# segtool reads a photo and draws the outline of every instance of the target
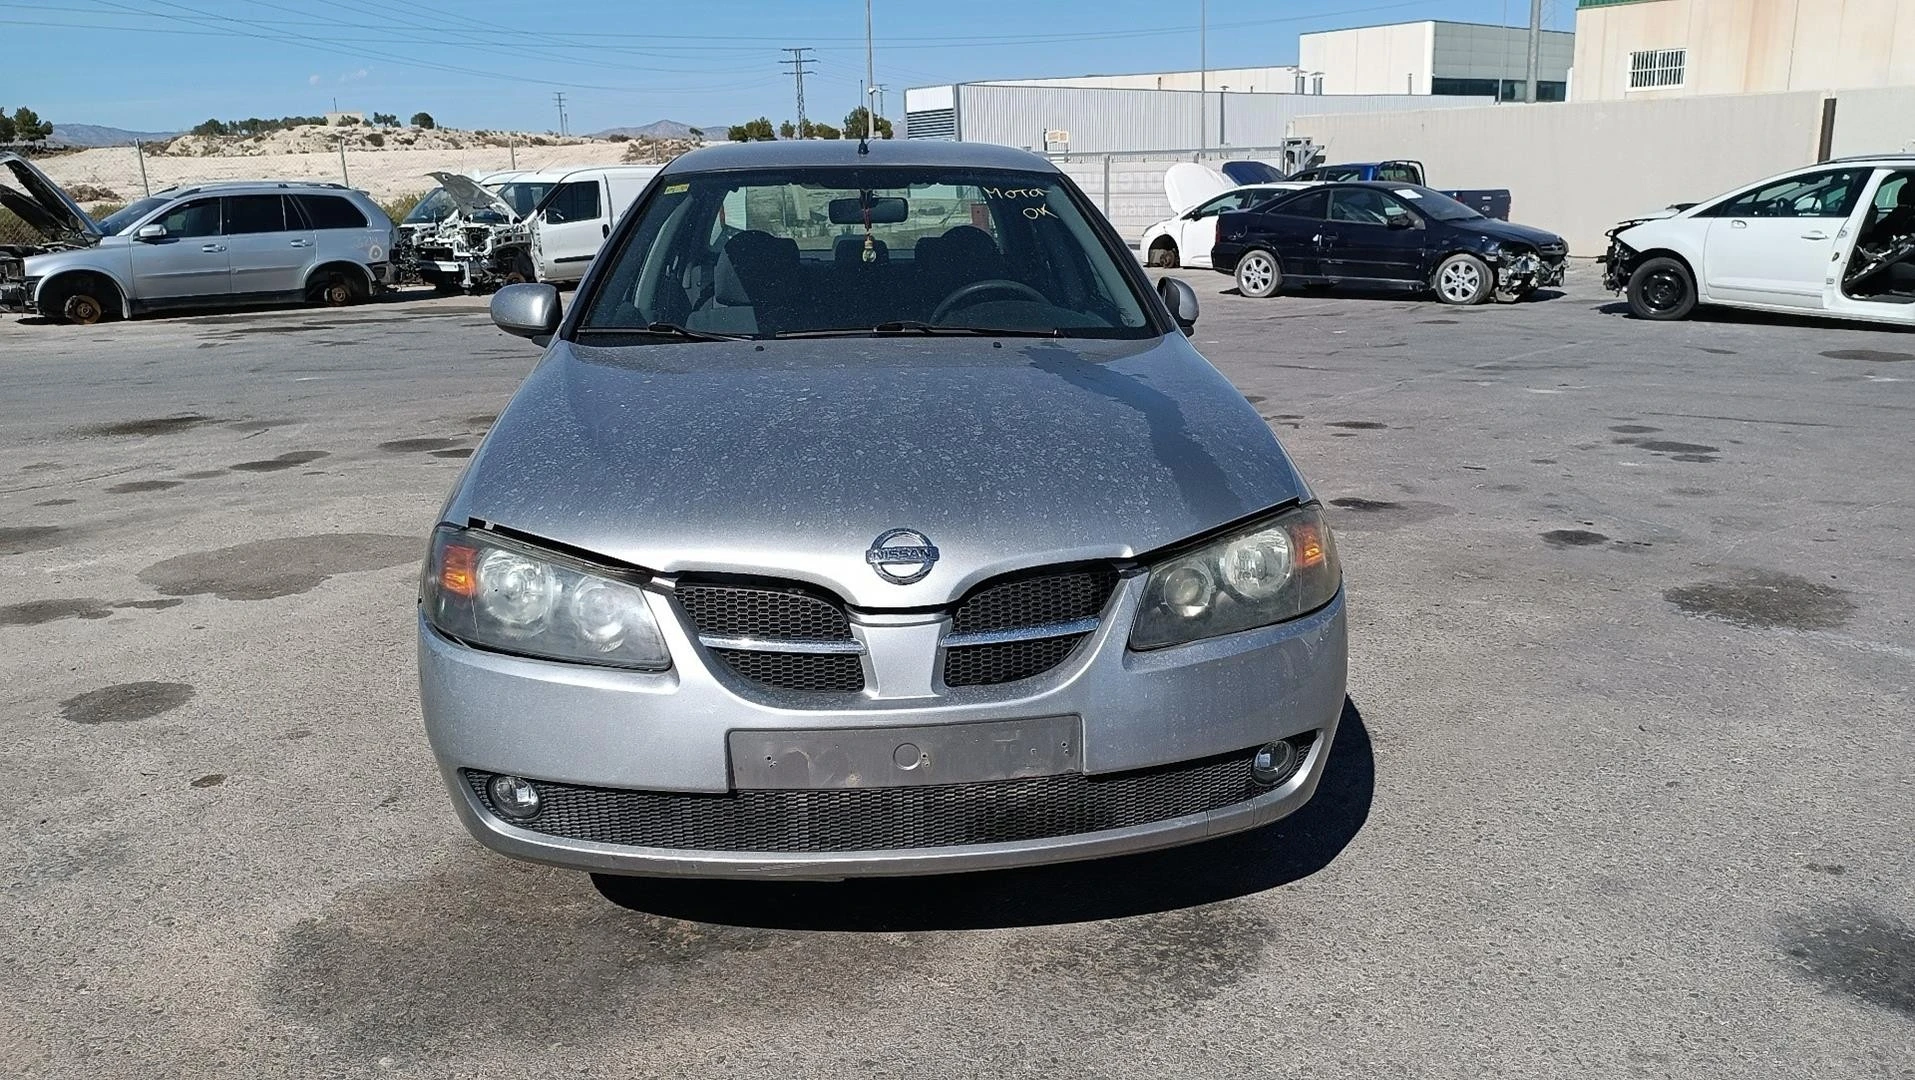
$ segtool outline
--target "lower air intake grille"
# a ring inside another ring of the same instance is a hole
[[[1075,635],[1022,641],[954,647],[946,650],[943,673],[944,684],[951,687],[999,684],[1032,677],[1059,665],[1088,634]]]
[[[724,794],[697,794],[597,788],[536,781],[542,808],[530,821],[509,823],[538,833],[587,842],[698,851],[823,852],[907,849],[1022,841],[1126,828],[1230,807],[1272,790],[1256,783],[1250,773],[1251,750],[1105,777],[1080,774],[928,787],[741,791]],[[480,802],[491,810],[486,784],[493,774],[467,771],[466,778]],[[1292,740],[1305,750],[1314,734]]]
[[[786,690],[820,693],[855,693],[865,688],[861,657],[854,654],[804,654],[716,648],[711,650],[739,676],[764,686]]]

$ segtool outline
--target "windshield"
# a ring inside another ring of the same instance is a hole
[[[835,331],[985,329],[1079,337],[1146,337],[1155,335],[1138,288],[1086,216],[1085,208],[1057,174],[874,166],[726,172],[669,177],[616,252],[579,325],[582,332],[674,325],[702,334],[755,337]]]
[[[402,219],[402,224],[420,224],[436,222],[444,219],[456,209],[456,205],[450,194],[443,188],[437,188],[420,201]]]
[[[494,189],[500,198],[513,208],[514,212],[522,219],[528,217],[555,185],[548,182],[513,182],[505,184]]]
[[[135,201],[97,222],[101,235],[118,235],[143,217],[167,204],[168,199],[157,197],[147,197]]]
[[[1416,193],[1411,198],[1414,206],[1430,218],[1441,221],[1458,221],[1483,217],[1480,213],[1448,196],[1426,188],[1411,186],[1403,190]]]

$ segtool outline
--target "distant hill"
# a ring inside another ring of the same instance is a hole
[[[53,144],[78,147],[96,147],[126,145],[136,141],[164,141],[180,132],[158,132],[134,131],[105,126],[85,124],[61,124],[55,123],[49,143]]]
[[[691,138],[692,127],[697,127],[710,138],[722,137],[726,126],[713,126],[691,125],[669,120],[662,120],[641,126],[614,127],[591,133],[590,138],[605,139],[617,134],[632,138],[680,139]]]

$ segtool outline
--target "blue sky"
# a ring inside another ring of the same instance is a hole
[[[697,4],[618,0],[249,0],[0,0],[0,106],[30,105],[49,120],[151,130],[183,128],[203,119],[319,113],[332,107],[409,114],[423,109],[448,126],[548,130],[556,127],[553,92],[566,93],[571,131],[586,131],[669,118],[696,124],[794,115],[792,80],[779,65],[783,46],[812,46],[816,72],[805,80],[809,116],[835,121],[854,106],[864,69],[863,0],[711,0]],[[1195,68],[1198,63],[1198,0],[1048,0],[969,2],[874,0],[877,81],[891,88],[885,111],[897,114],[905,86],[980,79]],[[1293,63],[1300,31],[1432,18],[1515,24],[1527,22],[1528,0],[1208,0],[1208,62],[1215,67]],[[1573,29],[1573,0],[1546,0],[1548,26]]]

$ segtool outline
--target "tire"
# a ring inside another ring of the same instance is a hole
[[[1481,304],[1492,298],[1495,290],[1495,276],[1484,261],[1471,254],[1456,254],[1445,259],[1440,263],[1432,277],[1431,288],[1439,301],[1454,306],[1469,306]]]
[[[1632,272],[1626,291],[1629,306],[1635,317],[1655,321],[1675,321],[1687,318],[1696,307],[1697,295],[1693,274],[1681,261],[1668,257],[1657,257],[1645,261]]]
[[[1179,253],[1174,242],[1164,241],[1155,244],[1148,250],[1147,265],[1158,268],[1180,268]]]
[[[365,288],[363,281],[356,281],[353,276],[343,271],[328,271],[316,280],[310,290],[315,301],[327,307],[342,307],[351,305],[364,299]]]
[[[503,278],[503,284],[516,284],[536,281],[536,270],[530,256],[523,251],[515,251],[513,255],[508,269]]]
[[[1242,255],[1236,264],[1235,277],[1241,295],[1253,298],[1267,298],[1275,295],[1282,289],[1283,277],[1280,260],[1275,254],[1265,249],[1253,248]]]
[[[54,295],[42,299],[39,305],[41,313],[54,322],[77,325],[94,325],[118,315],[118,296],[112,286],[90,275],[80,275],[77,279],[62,284]]]

